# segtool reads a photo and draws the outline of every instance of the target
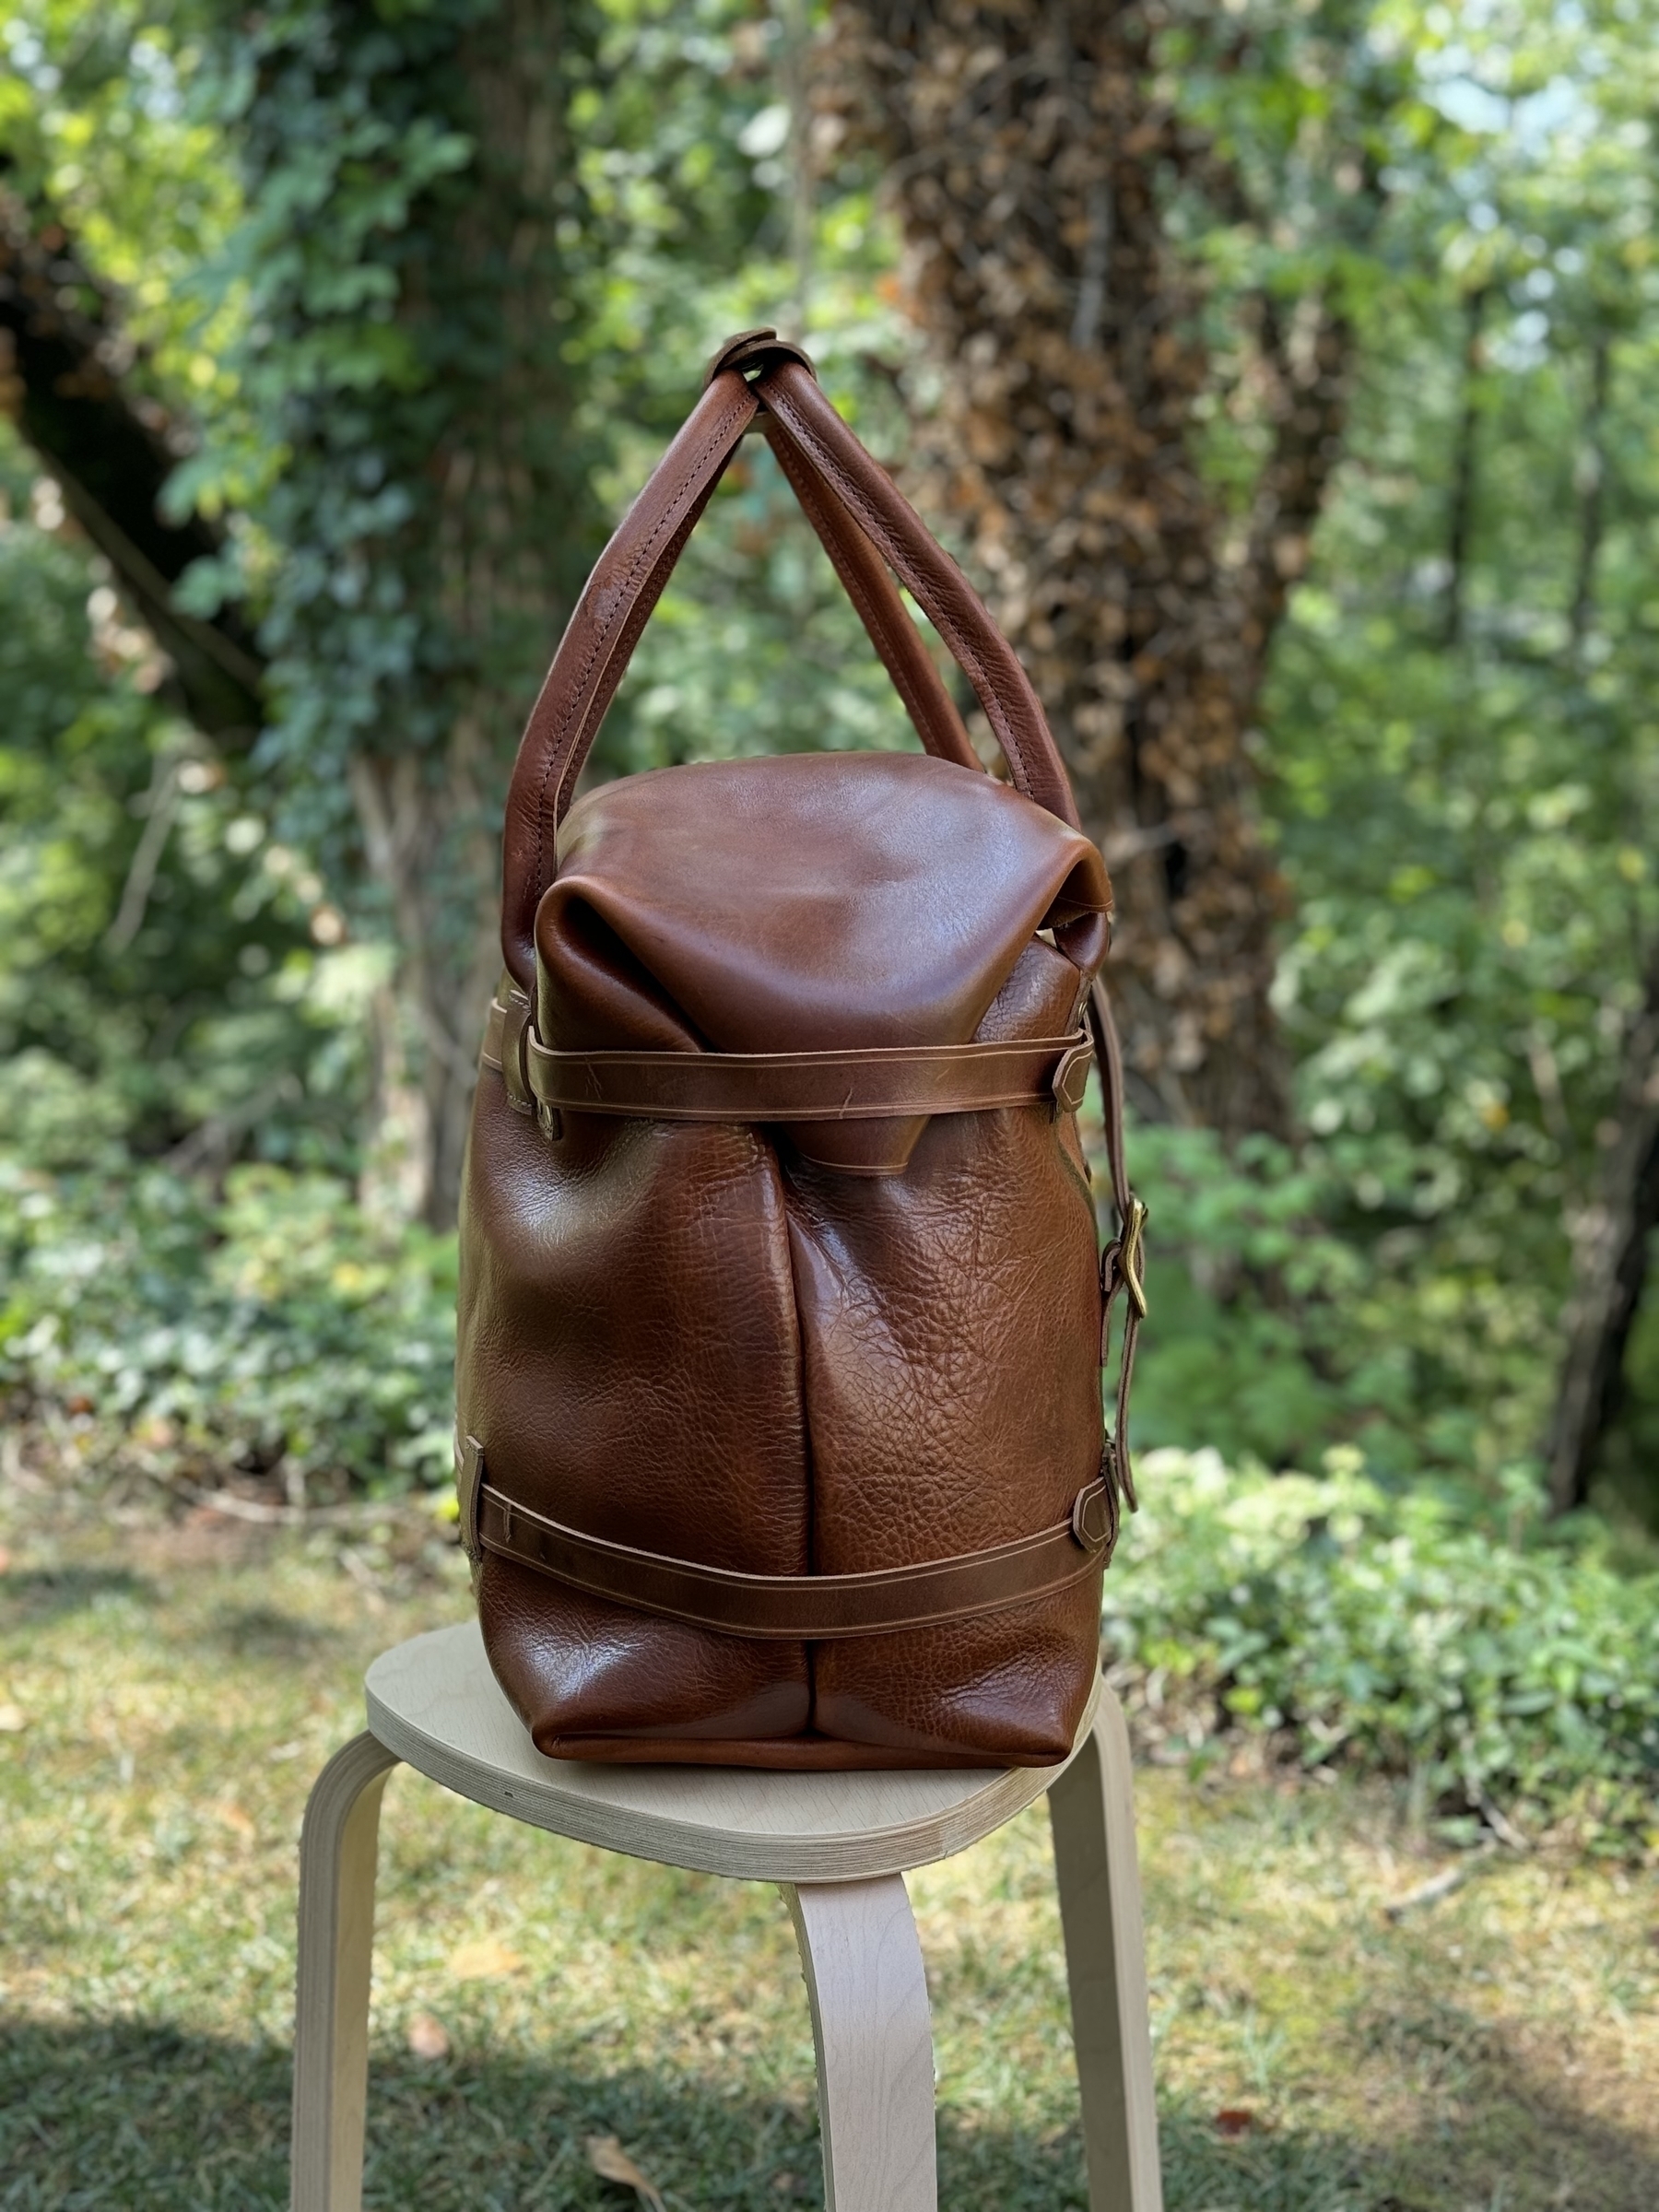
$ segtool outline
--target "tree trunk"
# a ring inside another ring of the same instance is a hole
[[[1650,1237],[1659,1218],[1659,948],[1657,944],[1650,956],[1642,1005],[1626,1034],[1617,1108],[1597,1134],[1603,1141],[1596,1194],[1574,1224],[1572,1284],[1564,1324],[1565,1345],[1547,1453],[1551,1507],[1559,1513],[1585,1504],[1605,1432],[1618,1409],[1626,1348],[1642,1293]]]
[[[488,297],[497,373],[474,383],[448,418],[431,464],[438,488],[435,598],[457,653],[448,738],[438,755],[371,751],[354,762],[353,787],[369,860],[388,895],[396,924],[401,1041],[380,1057],[387,1077],[373,1176],[391,1175],[404,1201],[437,1228],[453,1222],[485,1011],[500,970],[500,822],[514,746],[593,550],[593,505],[567,434],[572,396],[557,352],[559,178],[568,166],[563,6],[557,0],[501,0],[455,58],[465,86],[464,113],[477,151],[464,191],[432,211],[432,264],[467,277],[494,271]],[[451,303],[437,290],[404,303],[416,318],[442,316]]]
[[[1606,425],[1611,382],[1611,339],[1606,331],[1598,333],[1592,347],[1590,385],[1580,453],[1575,472],[1575,488],[1578,499],[1578,547],[1570,618],[1571,649],[1575,659],[1581,658],[1594,616],[1596,569],[1604,528],[1606,465]]]
[[[1447,533],[1447,567],[1442,642],[1448,650],[1462,641],[1465,593],[1475,515],[1484,349],[1483,330],[1489,288],[1483,286],[1473,288],[1465,297],[1462,402],[1453,462]]]
[[[1230,516],[1197,465],[1200,420],[1228,392],[1197,329],[1197,287],[1166,214],[1172,177],[1237,197],[1240,182],[1151,84],[1148,12],[1118,0],[849,0],[838,10],[821,100],[842,125],[872,132],[886,156],[905,242],[904,290],[944,381],[944,406],[921,434],[936,473],[928,495],[964,518],[973,559],[1053,719],[1085,819],[1113,866],[1121,918],[1113,964],[1134,1088],[1145,1112],[1214,1127],[1226,1137],[1290,1129],[1288,1074],[1268,998],[1284,886],[1257,825],[1255,713],[1272,634],[1303,562],[1343,429],[1350,331],[1325,298],[1253,299],[1252,376],[1266,418],[1265,455],[1245,514]]]
[[[199,513],[170,523],[159,511],[160,491],[189,444],[183,428],[154,399],[134,389],[135,351],[122,330],[114,302],[58,222],[39,217],[12,194],[0,192],[0,404],[62,490],[65,508],[108,562],[123,594],[168,657],[179,706],[222,749],[246,751],[264,723],[264,660],[241,609],[226,606],[210,620],[184,614],[172,604],[172,587],[192,565],[223,550],[221,530]]]
[[[373,1011],[374,1108],[362,1194],[443,1227],[453,1221],[485,1008],[498,973],[500,816],[514,745],[595,543],[594,506],[564,346],[565,253],[558,239],[573,208],[567,124],[571,38],[592,34],[593,18],[570,0],[496,0],[489,7],[442,4],[385,18],[340,0],[314,0],[271,29],[265,18],[248,19],[253,92],[242,124],[256,280],[248,344],[272,439],[288,455],[265,523],[287,554],[273,590],[273,691],[278,722],[269,751],[312,815],[326,816],[319,788],[344,784],[358,818],[358,850],[379,893],[397,953],[392,993]],[[298,191],[313,209],[314,270],[268,248]],[[304,128],[339,141],[322,192],[293,142]],[[438,140],[459,154],[433,170],[401,169],[402,150]],[[365,191],[359,137],[387,175],[383,215]],[[392,371],[365,373],[383,354],[386,319],[397,326]]]

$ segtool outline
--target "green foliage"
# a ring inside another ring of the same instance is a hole
[[[1136,1368],[1135,1433],[1158,1445],[1208,1441],[1226,1455],[1294,1467],[1336,1440],[1358,1445],[1373,1469],[1397,1477],[1439,1467],[1494,1480],[1501,1467],[1533,1451],[1550,1371],[1551,1300],[1561,1273],[1558,1251],[1542,1283],[1515,1265],[1492,1221],[1456,1214],[1418,1237],[1389,1224],[1379,1233],[1369,1182],[1384,1152],[1381,1143],[1307,1139],[1295,1154],[1268,1139],[1247,1139],[1230,1159],[1208,1131],[1136,1126],[1130,1136],[1136,1183],[1151,1205],[1148,1286],[1154,1306]],[[1514,1195],[1499,1182],[1493,1206]],[[1547,1222],[1539,1242],[1559,1231]]]
[[[1544,1539],[1531,1485],[1512,1485],[1507,1525],[1430,1484],[1389,1492],[1359,1474],[1358,1454],[1336,1451],[1324,1477],[1229,1471],[1216,1453],[1159,1453],[1142,1464],[1145,1505],[1107,1582],[1105,1636],[1109,1653],[1189,1697],[1214,1696],[1218,1721],[1289,1738],[1307,1766],[1334,1763],[1409,1775],[1417,1801],[1452,1840],[1471,1841],[1490,1814],[1529,1837],[1558,1826],[1598,1849],[1659,1848],[1659,1573],[1620,1575],[1595,1537]]]
[[[1363,1432],[1374,1457],[1396,1456],[1395,1421],[1407,1425],[1403,1454],[1410,1464],[1419,1447],[1420,1428],[1407,1402],[1410,1377],[1379,1358],[1373,1314],[1359,1302],[1371,1290],[1363,1256],[1327,1230],[1320,1217],[1335,1194],[1332,1179],[1313,1159],[1299,1161],[1269,1139],[1252,1139],[1230,1159],[1208,1131],[1137,1127],[1131,1133],[1135,1179],[1151,1205],[1148,1289],[1154,1305],[1137,1359],[1132,1430],[1138,1444],[1171,1445],[1206,1439],[1229,1458],[1255,1455],[1273,1465],[1293,1465],[1333,1436]]]
[[[571,590],[591,557],[590,453],[559,399],[564,325],[572,313],[566,239],[581,233],[581,190],[567,166],[520,177],[494,145],[479,81],[502,29],[493,0],[436,0],[416,8],[363,9],[300,2],[252,16],[226,9],[202,92],[240,163],[246,203],[213,273],[217,298],[236,307],[240,414],[219,447],[175,484],[182,500],[215,479],[258,486],[253,511],[276,555],[255,567],[276,713],[260,757],[283,791],[286,829],[349,885],[357,870],[350,762],[366,750],[424,754],[438,775],[458,724],[480,694],[529,698],[548,648],[544,598],[498,575],[479,547],[461,598],[453,488],[474,477],[479,512],[504,496],[485,442],[506,417],[513,479],[535,488],[536,548],[559,545]],[[590,11],[566,7],[535,63],[547,80],[522,93],[547,108],[547,130],[559,136],[565,76],[581,67]],[[485,734],[495,761],[482,805],[498,816],[513,726]],[[526,558],[509,528],[490,551],[501,564]],[[456,837],[478,827],[456,797]],[[517,312],[521,290],[543,313]]]
[[[1136,1170],[1153,1206],[1155,1317],[1147,1336],[1148,1433],[1292,1465],[1333,1437],[1359,1441],[1375,1465],[1496,1472],[1539,1445],[1555,1384],[1572,1234],[1592,1199],[1623,1044],[1659,918],[1653,858],[1659,776],[1653,577],[1659,488],[1645,402],[1655,347],[1652,8],[1594,7],[1573,15],[1522,0],[1486,10],[1377,7],[1356,47],[1330,35],[1341,11],[1241,10],[1240,68],[1221,67],[1201,40],[1182,87],[1258,194],[1273,150],[1292,180],[1273,253],[1316,253],[1356,324],[1359,360],[1345,461],[1277,647],[1264,714],[1265,807],[1292,897],[1277,987],[1307,1139],[1295,1164],[1255,1152],[1229,1166],[1190,1133],[1139,1132]],[[1635,1396],[1612,1453],[1627,1496],[1659,1513],[1653,1454],[1659,1352],[1643,1326],[1630,1361]],[[1193,238],[1211,279],[1206,310],[1225,349],[1237,239],[1216,224]],[[1239,441],[1263,433],[1244,414],[1213,423],[1209,465],[1224,488],[1247,479]],[[1327,159],[1334,117],[1373,165],[1370,182]],[[1381,71],[1410,93],[1375,120]],[[1384,204],[1368,232],[1357,207],[1369,195]]]
[[[190,1141],[187,1157],[207,1166],[253,1144],[268,1158],[340,1159],[352,1139],[360,1063],[337,1020],[347,975],[312,947],[305,924],[323,889],[298,854],[274,841],[237,781],[156,698],[160,671],[152,645],[124,616],[97,560],[53,531],[63,511],[52,486],[30,500],[31,472],[9,437],[0,439],[0,1140],[21,1159],[50,1166],[111,1159],[112,1145],[156,1156]]]
[[[173,1173],[124,1168],[57,1176],[0,1165],[0,1382],[25,1406],[82,1438],[85,1452],[113,1467],[220,1487],[226,1471],[279,1472],[291,1493],[336,1494],[354,1485],[379,1495],[446,1479],[452,1465],[454,1241],[369,1217],[337,1177],[248,1163],[231,1171],[218,1197]]]
[[[131,334],[141,349],[128,374],[214,416],[235,400],[225,356],[238,324],[233,304],[211,310],[203,268],[218,253],[241,207],[233,163],[226,159],[222,133],[189,96],[203,66],[215,0],[4,0],[0,6],[0,148],[9,162],[7,183],[65,221],[100,277],[119,288]]]

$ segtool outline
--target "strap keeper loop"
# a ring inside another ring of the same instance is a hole
[[[1086,1038],[1064,1055],[1056,1066],[1053,1081],[1055,1115],[1078,1112],[1083,1105],[1093,1053],[1091,1042]]]
[[[724,371],[735,370],[745,372],[759,370],[776,358],[796,361],[817,380],[816,366],[802,346],[780,336],[772,326],[762,326],[733,335],[711,359],[704,375],[704,390]]]

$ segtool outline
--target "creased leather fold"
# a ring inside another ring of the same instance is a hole
[[[1033,935],[1056,918],[1108,912],[1111,890],[1099,852],[1084,836],[1006,786],[947,760],[897,754],[797,756],[678,767],[602,786],[572,807],[561,840],[559,874],[536,912],[537,1030],[543,1045],[567,1052],[629,1049],[759,1053],[969,1044]],[[801,1157],[854,1171],[897,1172],[908,1160],[926,1117],[795,1124],[789,1139]]]

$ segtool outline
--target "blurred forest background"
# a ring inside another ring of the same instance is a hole
[[[1137,1433],[1266,1469],[1330,1469],[1522,1520],[1594,1501],[1635,1559],[1659,1519],[1659,1305],[1640,1303],[1659,1194],[1659,654],[1657,15],[1651,0],[3,0],[0,31],[0,1373],[13,1422],[89,1466],[190,1492],[259,1484],[299,1504],[447,1480],[453,1199],[478,1030],[495,969],[495,852],[504,781],[524,714],[585,570],[729,331],[765,321],[806,335],[829,389],[984,587],[1044,694],[1120,896],[1116,974],[1156,1268]],[[600,742],[599,774],[743,749],[909,745],[903,715],[768,455],[745,453],[679,569]]]
[[[1169,2203],[1299,2212],[1652,2212],[1659,1973],[1649,1868],[1659,1862],[1659,1289],[1643,1300],[1659,1194],[1659,0],[0,0],[0,2164],[7,2206],[285,2204],[294,1833],[308,1777],[361,1718],[353,1684],[376,1647],[469,1609],[450,1490],[455,1188],[484,1006],[498,971],[497,839],[512,749],[576,591],[730,332],[766,323],[805,335],[830,392],[983,588],[1042,691],[1120,900],[1113,977],[1153,1253],[1135,1421],[1143,1502],[1107,1583],[1102,1652],[1136,1730]],[[377,1950],[371,2202],[597,2204],[582,2141],[618,2134],[680,2205],[816,2202],[805,2023],[771,1899],[522,1835],[432,1788],[390,1822]],[[741,750],[912,744],[901,710],[768,453],[750,441],[688,547],[601,736],[593,775]],[[1046,1845],[1028,1823],[918,1889],[937,1983],[946,2198],[1016,2210],[1083,2200]]]

